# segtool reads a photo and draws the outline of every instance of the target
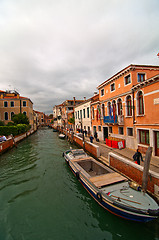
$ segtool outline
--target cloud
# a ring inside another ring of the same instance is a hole
[[[71,99],[75,96],[76,98],[91,97],[99,84],[119,71],[123,68],[132,63],[137,64],[145,64],[158,65],[158,59],[156,55],[159,50],[158,46],[159,32],[157,31],[159,19],[158,10],[159,4],[158,0],[143,0],[139,1],[135,0],[90,0],[84,1],[70,0],[66,1],[62,0],[55,1],[49,0],[34,0],[30,1],[10,0],[2,0],[0,4],[0,65],[1,91],[12,87],[18,89],[21,95],[28,97],[34,102],[34,109],[51,113],[53,105],[59,104],[66,99]]]

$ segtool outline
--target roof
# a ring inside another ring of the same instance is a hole
[[[136,68],[146,68],[151,69],[156,68],[154,69],[158,68],[159,70],[159,66],[147,65],[143,65],[131,64],[129,65],[120,71],[118,72],[114,75],[108,79],[106,80],[96,88],[99,90],[101,88],[110,81],[113,80],[114,80],[121,75],[123,75],[125,73],[131,71],[129,70],[134,70]]]
[[[17,96],[19,97],[15,96],[5,96],[0,100],[7,99],[12,99],[16,100],[14,99],[20,100],[18,99],[23,100],[29,100],[33,105],[33,103],[29,98],[25,97]]]

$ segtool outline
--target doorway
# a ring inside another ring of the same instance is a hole
[[[155,155],[158,156],[159,156],[159,131],[155,131],[154,134],[155,132]]]
[[[108,138],[108,127],[103,127],[103,140],[105,141],[106,138]]]

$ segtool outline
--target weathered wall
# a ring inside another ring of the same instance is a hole
[[[29,131],[27,133],[21,134],[17,136],[14,137],[14,141],[11,137],[6,141],[0,143],[0,154],[8,150],[14,146],[15,145],[14,142],[15,140],[15,143],[18,143],[19,142],[28,136],[34,133],[36,131],[33,130]]]
[[[83,145],[83,139],[75,135],[73,137],[73,141],[77,144],[83,148],[96,158],[98,158],[100,155],[100,150],[99,146],[97,146],[92,143],[85,141]]]
[[[109,153],[109,164],[110,166],[124,174],[134,181],[141,185],[142,185],[143,166],[138,165],[131,161],[123,157],[113,153]],[[158,190],[159,182],[159,174],[152,171],[149,171],[148,181],[147,190],[151,192],[157,196],[155,197],[159,197],[159,188]]]

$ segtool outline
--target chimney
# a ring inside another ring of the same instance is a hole
[[[97,92],[94,92],[94,96],[97,95]]]
[[[84,97],[84,101],[86,101],[86,97]]]
[[[73,96],[73,101],[74,103],[72,104],[76,105],[76,101],[75,103],[76,98],[74,97]]]

